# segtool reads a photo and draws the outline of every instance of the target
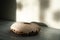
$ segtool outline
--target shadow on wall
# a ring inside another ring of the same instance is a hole
[[[49,7],[49,0],[40,0],[40,5],[41,3],[40,7],[41,5],[41,9],[45,9]]]
[[[17,3],[17,7],[20,11],[23,7],[23,6],[21,2],[19,3]]]
[[[53,19],[57,22],[59,22],[60,20],[60,10],[56,10],[58,11],[55,11],[53,15]]]
[[[49,6],[49,0],[40,0],[40,4],[41,10],[40,15],[40,19],[43,23],[44,19],[44,14],[45,8],[46,10]]]
[[[4,19],[11,20],[15,21],[16,17],[16,0],[0,0],[0,4],[1,8],[0,6],[1,13],[0,14],[0,19]]]

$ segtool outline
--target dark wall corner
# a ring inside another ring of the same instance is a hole
[[[4,19],[11,20],[15,21],[16,19],[16,0],[1,0],[0,3],[0,11],[1,9],[0,15],[0,19]]]

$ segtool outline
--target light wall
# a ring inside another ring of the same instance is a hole
[[[24,1],[20,0],[16,0],[17,5],[16,14],[16,21],[23,22],[31,22],[35,21],[36,22],[40,22],[40,19],[39,21],[40,18],[39,19],[40,16],[40,4],[39,0],[22,0]],[[21,6],[22,4],[22,8],[19,7]],[[20,6],[19,6],[19,5],[20,5]]]

